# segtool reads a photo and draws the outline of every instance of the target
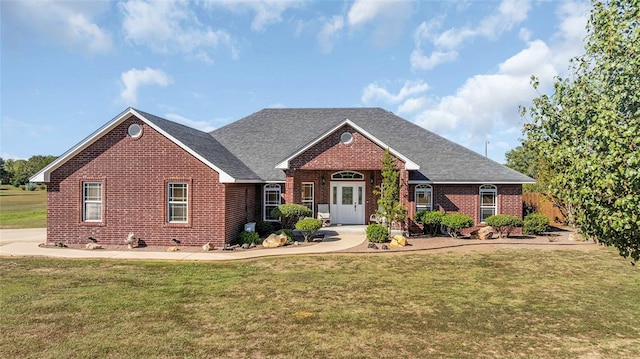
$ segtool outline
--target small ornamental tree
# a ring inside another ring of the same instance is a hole
[[[295,223],[295,229],[301,232],[306,242],[308,242],[317,232],[322,226],[322,220],[311,218],[304,218]]]
[[[391,155],[389,149],[387,148],[384,156],[381,161],[382,163],[382,184],[376,187],[373,191],[374,195],[380,196],[377,202],[379,208],[376,214],[380,217],[384,218],[384,223],[389,235],[393,222],[403,222],[406,218],[406,208],[400,202],[400,189],[402,185],[399,180],[401,172],[395,169],[395,160]]]
[[[270,212],[271,216],[276,218],[279,217],[281,218],[283,228],[294,228],[295,223],[297,223],[299,219],[306,217],[312,216],[313,213],[312,210],[305,206],[300,204],[282,204],[275,208]]]
[[[502,238],[503,236],[508,238],[513,229],[514,228],[523,226],[523,222],[520,218],[510,215],[502,214],[498,214],[486,218],[485,223],[498,231],[498,237]]]
[[[450,213],[446,214],[442,217],[442,225],[446,226],[448,234],[453,238],[457,238],[460,230],[466,228],[473,227],[473,219],[467,215],[459,213]]]
[[[436,236],[439,230],[442,223],[442,219],[445,215],[445,213],[440,211],[424,211],[419,222],[423,223],[425,233],[431,236]]]

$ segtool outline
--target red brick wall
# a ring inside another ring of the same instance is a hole
[[[482,226],[479,222],[480,203],[479,202],[479,191],[480,185],[433,185],[433,209],[451,213],[457,212],[466,214],[472,217],[474,222],[474,227],[463,231],[463,233],[468,233]],[[496,185],[498,195],[497,202],[498,206],[497,213],[512,215],[522,219],[522,185]],[[408,192],[409,201],[408,210],[408,219],[413,220],[415,213],[414,190],[416,185],[411,185]],[[512,234],[521,234],[521,229],[515,229]],[[415,229],[415,223],[410,223],[411,227]]]
[[[225,186],[219,183],[218,174],[147,125],[132,116],[53,172],[48,187],[48,241],[71,243],[85,243],[90,235],[105,244],[124,244],[124,240],[129,232],[153,245],[172,245],[171,238],[177,238],[185,245],[200,245],[210,241],[218,246],[225,242],[225,204],[229,205],[234,200],[225,198]],[[166,183],[170,181],[185,181],[189,183],[189,224],[168,224],[166,220]],[[103,182],[103,219],[101,223],[82,223],[82,182],[94,180]],[[127,127],[134,122],[143,126],[143,135],[137,139],[128,138]]]
[[[244,228],[244,224],[251,222],[257,222],[255,209],[261,205],[256,203],[256,185],[250,184],[226,184],[226,210],[223,211],[226,216],[226,239],[228,243],[233,242]]]

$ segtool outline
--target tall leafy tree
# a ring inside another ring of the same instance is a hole
[[[638,261],[640,257],[640,135],[640,1],[635,0],[594,1],[587,28],[588,32],[585,53],[570,61],[570,74],[567,78],[557,77],[553,95],[542,95],[535,99],[529,109],[523,109],[523,115],[531,117],[531,121],[525,125],[526,144],[547,161],[551,175],[548,188],[552,194],[575,210],[577,224],[582,234],[603,244],[617,246],[621,255]],[[532,76],[532,85],[537,88],[538,80]]]
[[[391,227],[394,222],[400,222],[406,220],[406,208],[400,203],[400,189],[402,184],[400,182],[400,171],[395,168],[395,160],[391,155],[387,147],[384,158],[381,159],[382,165],[382,183],[374,189],[374,194],[380,196],[378,200],[378,210],[377,215],[384,218],[387,229],[387,233],[390,233]]]

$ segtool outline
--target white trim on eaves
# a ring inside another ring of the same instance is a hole
[[[238,181],[235,178],[228,174],[183,143],[159,127],[133,108],[128,108],[120,114],[104,125],[70,149],[47,166],[30,178],[30,182],[50,182],[50,176],[53,171],[57,169],[69,160],[84,150],[103,136],[133,115],[196,158],[219,174],[219,179],[221,183],[234,183]]]
[[[379,146],[384,149],[388,148],[390,153],[405,163],[405,170],[416,170],[420,169],[420,166],[399,152],[395,150],[347,118],[343,121],[315,139],[276,165],[275,168],[280,169],[289,169],[290,161],[317,144],[342,127],[346,125],[350,126],[370,140]]]

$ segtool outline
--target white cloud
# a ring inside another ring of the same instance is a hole
[[[14,29],[16,37],[24,29],[34,31],[43,38],[50,39],[61,45],[82,50],[93,54],[111,51],[113,45],[110,33],[92,20],[94,16],[108,8],[108,4],[103,4],[99,2],[91,3],[52,1],[7,1],[2,4],[3,22],[8,18],[12,19],[21,29]]]
[[[237,50],[230,35],[226,32],[221,30],[214,30],[201,24],[195,12],[191,10],[189,2],[179,1],[166,1],[148,2],[144,0],[133,0],[119,4],[123,15],[122,29],[126,40],[132,44],[146,46],[156,52],[164,53],[177,52],[192,54],[198,59],[206,63],[213,63],[209,52],[221,45],[229,47],[233,58],[237,57]]]
[[[170,78],[166,75],[163,71],[149,68],[143,69],[145,70],[132,69],[121,74],[121,80],[124,87],[120,95],[122,100],[129,105],[133,105],[137,103],[137,94],[139,86],[152,85],[156,85],[164,87],[168,86],[171,82]]]
[[[208,121],[204,121],[192,120],[177,114],[169,113],[164,116],[168,119],[175,122],[180,123],[185,125],[199,130],[205,132],[210,132],[216,129],[216,127],[212,125],[212,123]]]
[[[324,23],[322,30],[318,33],[317,37],[321,51],[324,53],[330,53],[333,49],[333,41],[339,37],[339,32],[344,26],[344,21],[342,16],[336,16]]]
[[[365,104],[371,104],[379,101],[388,104],[397,104],[415,95],[421,94],[427,91],[429,88],[428,84],[421,81],[417,81],[413,82],[407,81],[396,95],[389,92],[384,88],[377,84],[370,84],[363,90],[363,94],[360,100]]]
[[[412,1],[392,0],[382,1],[356,0],[350,8],[346,16],[348,25],[353,28],[358,28],[370,23],[374,24],[373,38],[376,45],[383,47],[394,43],[402,34],[405,22],[410,16],[413,6]]]
[[[415,46],[410,58],[411,67],[415,70],[426,70],[431,69],[440,64],[452,61],[457,58],[457,49],[472,38],[481,37],[494,40],[506,31],[510,30],[517,24],[525,20],[531,7],[528,0],[503,0],[499,5],[496,13],[483,18],[475,27],[469,26],[448,29],[438,34],[436,30],[442,25],[438,20],[430,23],[423,22],[416,29],[414,33]],[[434,46],[431,54],[425,55],[423,49],[426,43],[430,43]]]
[[[205,0],[204,3],[206,8],[222,7],[234,12],[251,12],[256,13],[251,24],[251,29],[255,31],[264,31],[268,25],[275,24],[282,21],[282,14],[289,9],[302,6],[305,2],[298,0],[233,0],[229,1],[213,0]]]

